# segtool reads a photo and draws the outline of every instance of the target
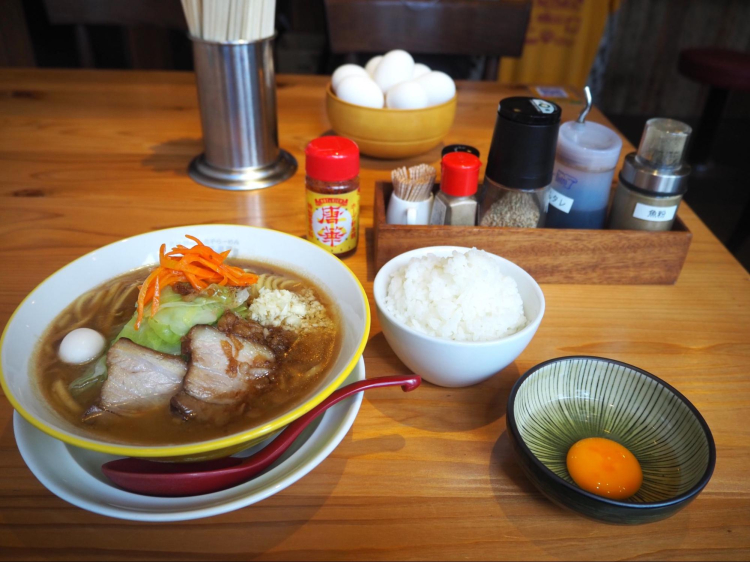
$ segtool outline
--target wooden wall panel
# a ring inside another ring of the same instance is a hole
[[[0,67],[7,66],[35,66],[35,59],[32,45],[27,29],[26,20],[21,0],[0,0],[0,47]]]
[[[680,75],[677,70],[677,59],[681,50],[689,47],[716,46],[746,51],[750,49],[750,3],[746,0],[625,0],[620,8],[610,59],[605,73],[604,86],[599,104],[605,112],[624,115],[644,115],[695,116],[700,114],[705,97],[706,88]],[[747,111],[735,103],[734,113]]]

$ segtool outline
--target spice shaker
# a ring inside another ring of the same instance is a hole
[[[434,199],[430,221],[431,225],[455,225],[472,226],[476,225],[477,205],[476,194],[478,186],[478,178],[481,161],[475,156],[467,152],[450,152],[443,157],[441,163],[441,180],[440,189]]]
[[[306,146],[306,192],[308,233],[307,239],[341,258],[349,256],[356,251],[358,240],[360,198],[359,185],[359,149],[355,142],[346,138],[335,136],[324,136],[313,140]]]
[[[441,158],[447,154],[453,152],[466,152],[474,155],[478,158],[480,158],[480,151],[476,148],[472,146],[468,145],[460,144],[452,144],[444,147],[441,152]]]
[[[549,194],[549,203],[546,227],[557,228],[598,229],[604,228],[612,180],[622,146],[622,139],[612,130],[595,122],[586,122],[585,117],[593,104],[589,89],[585,88],[587,104],[576,121],[570,121],[562,124],[559,131],[552,185]]]
[[[500,102],[485,174],[479,213],[479,225],[484,226],[511,227],[539,227],[544,226],[547,209],[548,190],[552,177],[561,111],[559,106],[549,101],[526,97],[509,97]]]
[[[678,207],[687,188],[687,182],[691,167],[684,163],[685,149],[692,129],[684,123],[671,119],[655,118],[647,121],[637,152],[631,153],[625,157],[612,205],[609,224],[610,229],[661,231],[671,230]]]

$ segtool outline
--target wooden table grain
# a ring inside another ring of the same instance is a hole
[[[408,396],[390,389],[368,394],[352,430],[326,461],[292,487],[251,507],[209,519],[171,524],[122,522],[83,511],[51,495],[26,468],[14,443],[11,406],[0,397],[0,559],[483,559],[750,559],[750,373],[750,287],[748,275],[686,205],[679,212],[694,234],[687,262],[675,286],[601,286],[543,285],[548,310],[536,337],[516,362],[486,383],[466,389],[444,389],[427,384]],[[190,158],[201,150],[200,129],[193,75],[182,73],[28,70],[0,71],[0,326],[35,285],[63,265],[93,249],[121,238],[160,228],[199,223],[236,223],[268,227],[304,235],[303,171],[282,185],[256,193],[229,193],[195,185],[184,173]],[[660,376],[683,392],[703,413],[716,439],[718,458],[713,480],[693,504],[669,520],[641,527],[612,527],[588,521],[552,505],[529,484],[511,457],[505,427],[505,406],[511,385],[526,369],[549,358],[571,354],[601,355],[634,364]],[[324,107],[323,77],[280,76],[278,83],[280,142],[302,164],[305,143],[329,129]],[[499,98],[530,91],[481,83],[460,83],[456,122],[446,142],[471,143],[487,154]],[[372,202],[374,181],[387,178],[395,163],[362,158],[362,227],[365,234],[356,254],[347,261],[372,296]],[[375,319],[365,355],[368,376],[408,372],[389,349]],[[562,103],[566,121],[578,114],[580,102]],[[439,150],[411,161],[437,163]],[[596,110],[589,119],[604,121]]]

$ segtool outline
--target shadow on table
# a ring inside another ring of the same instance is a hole
[[[471,430],[489,425],[504,416],[510,389],[519,376],[517,365],[513,364],[483,383],[463,388],[443,388],[424,381],[418,389],[407,394],[395,393],[390,389],[368,391],[365,397],[380,412],[402,424],[429,431],[451,433]],[[380,332],[370,339],[364,353],[369,376],[405,375],[412,373],[395,355],[383,336]]]
[[[222,530],[221,544],[241,544],[243,557],[254,557],[272,550],[285,550],[278,546],[307,525],[327,502],[334,501],[331,497],[345,470],[348,460],[377,453],[400,451],[406,443],[402,436],[395,434],[354,440],[350,431],[331,455],[308,475],[278,494],[247,508],[210,519],[208,523],[216,523],[223,529],[232,529],[237,526],[238,540],[231,539],[227,542],[226,531]],[[221,560],[221,545],[217,545],[215,552]],[[213,552],[196,540],[195,545],[200,544],[205,552]]]
[[[507,430],[503,430],[492,450],[489,463],[489,476],[494,497],[508,521],[531,543],[554,559],[578,558],[585,552],[609,552],[608,557],[616,553],[617,558],[630,559],[647,554],[660,558],[659,554],[672,550],[678,553],[687,538],[690,526],[688,509],[665,521],[642,526],[616,526],[590,520],[555,504],[540,493],[523,472],[513,455]],[[650,538],[659,544],[650,547],[644,544]]]
[[[365,229],[366,253],[366,274],[368,282],[373,282],[377,272],[375,268],[375,254],[374,245],[375,241],[373,228],[369,227]]]
[[[189,163],[192,159],[203,151],[202,139],[181,138],[165,142],[151,147],[152,154],[142,160],[143,165],[157,172],[164,173],[172,173],[178,176],[186,176]]]
[[[422,154],[406,158],[394,159],[385,159],[370,157],[362,154],[360,161],[360,166],[362,169],[375,170],[393,170],[400,167],[409,167],[425,163],[430,164],[439,169],[441,158],[441,152],[445,145],[442,141],[439,145]]]
[[[545,498],[525,475],[513,455],[510,440],[504,427],[492,450],[490,461],[490,477],[496,501],[503,507],[507,506],[506,502],[508,494],[517,496],[521,495],[527,500],[531,499],[536,504],[550,509],[559,514],[567,513],[562,509]]]
[[[60,552],[75,552],[78,559],[129,558],[211,559],[216,560],[236,558],[240,552],[243,559],[255,558],[277,548],[305,526],[330,499],[345,470],[348,458],[383,450],[396,451],[404,446],[403,437],[387,436],[354,441],[349,432],[334,452],[309,474],[279,493],[257,503],[235,511],[207,518],[175,523],[144,523],[128,521],[115,521],[116,526],[127,526],[131,541],[113,541],[110,531],[115,520],[74,507],[48,493],[49,497],[37,497],[37,504],[32,523],[7,527],[18,555],[32,558],[49,557],[50,549],[56,549]],[[5,511],[2,523],[8,523],[10,511]],[[29,471],[23,477],[34,479]]]

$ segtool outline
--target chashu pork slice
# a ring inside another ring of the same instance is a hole
[[[105,412],[126,416],[135,416],[159,408],[167,408],[171,398],[180,388],[187,371],[187,364],[179,357],[161,353],[139,345],[126,338],[122,338],[112,345],[107,354],[108,375],[100,390],[100,395],[96,403],[83,414],[83,420],[90,420]]]
[[[231,333],[227,334],[211,326],[200,325],[192,328],[183,341],[183,351],[190,355],[190,360],[182,388],[171,400],[172,409],[186,420],[193,419],[216,425],[224,425],[243,412],[249,396],[265,391],[269,385],[269,376],[276,364],[273,352],[266,346]]]
[[[298,337],[295,333],[281,328],[272,327],[267,328],[252,320],[243,319],[231,311],[226,311],[217,323],[217,328],[224,333],[231,334],[259,343],[266,346],[271,349],[277,359],[280,360],[287,354],[296,341]]]

